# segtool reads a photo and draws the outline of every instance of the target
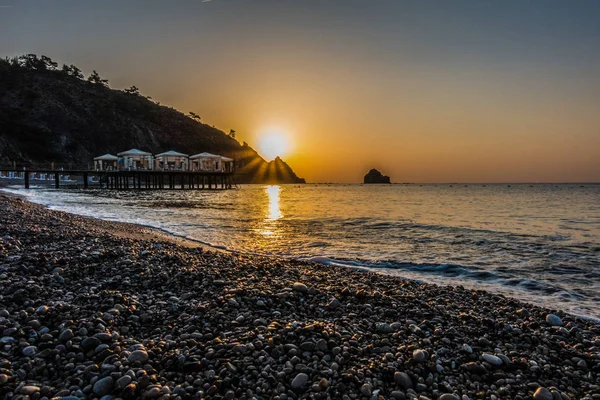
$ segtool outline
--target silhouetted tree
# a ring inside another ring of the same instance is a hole
[[[130,88],[124,89],[124,92],[128,94],[135,95],[140,95],[139,89],[135,86],[131,86]]]
[[[91,73],[87,80],[92,83],[96,84],[100,84],[104,86],[108,86],[108,80],[106,79],[102,79],[95,69],[94,71],[93,69],[92,75]]]
[[[236,131],[232,129],[231,129],[229,133],[229,135],[231,138],[235,138],[236,136]]]
[[[21,56],[18,58],[19,66],[23,67],[27,69],[36,70],[46,70],[46,64],[34,54],[27,54]]]
[[[16,56],[11,58],[7,57],[5,58],[6,62],[10,64],[10,65],[14,67],[18,67],[20,66],[20,62],[19,61],[20,57]]]
[[[57,70],[58,66],[58,63],[53,61],[51,58],[44,55],[42,55],[40,60],[44,66],[45,69],[48,70]]]
[[[189,114],[192,119],[199,121],[201,120],[201,117],[197,114],[194,112],[190,111]]]
[[[81,70],[76,66],[72,64],[70,65],[63,64],[62,69],[63,72],[70,76],[72,76],[79,79],[83,79],[85,77],[84,76]]]

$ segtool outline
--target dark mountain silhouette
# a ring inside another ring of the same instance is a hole
[[[190,154],[205,152],[220,154],[236,160],[236,183],[304,183],[282,159],[267,162],[245,143],[241,144],[234,139],[235,130],[228,135],[220,130],[200,122],[200,116],[192,112],[186,115],[170,107],[160,105],[141,95],[135,86],[121,91],[108,88],[108,82],[100,77],[95,70],[86,81],[77,67],[64,65],[61,70],[50,58],[43,56],[27,55],[16,58],[0,60],[0,164],[17,164],[24,167],[51,163],[83,167],[90,165],[94,157],[107,153],[115,153],[136,147],[156,154],[170,149]]]

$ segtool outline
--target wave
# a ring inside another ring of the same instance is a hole
[[[329,265],[342,267],[363,268],[376,271],[384,272],[387,270],[399,270],[426,275],[434,275],[446,278],[459,278],[479,282],[483,282],[530,291],[540,292],[550,295],[560,292],[565,293],[569,293],[568,289],[550,283],[523,277],[518,277],[508,273],[504,270],[501,271],[473,266],[450,264],[429,264],[389,261],[372,262],[363,260],[347,260],[322,256],[314,256],[312,257],[302,257],[298,259],[302,261],[313,262]],[[573,295],[574,298],[579,296]]]

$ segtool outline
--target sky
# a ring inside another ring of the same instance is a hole
[[[116,89],[137,85],[143,94],[184,112],[195,111],[204,122],[228,132],[235,128],[238,139],[258,148],[263,135],[281,135],[291,146],[283,158],[308,182],[360,182],[369,169],[376,168],[397,182],[600,182],[600,1],[508,0],[414,0],[214,0],[210,1],[120,0],[0,0],[0,57],[29,53],[44,54],[61,63],[77,64],[86,74],[95,69]]]

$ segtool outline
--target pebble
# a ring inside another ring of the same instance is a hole
[[[463,344],[461,348],[461,350],[467,353],[471,354],[473,351],[471,346],[467,344]]]
[[[376,322],[376,331],[380,333],[392,333],[393,331],[392,326],[391,328],[390,324],[382,322],[378,322],[377,324]]]
[[[66,342],[70,340],[74,337],[74,334],[72,330],[71,329],[67,329],[63,331],[62,331],[59,336],[59,340],[62,342]]]
[[[413,360],[417,361],[418,362],[423,362],[427,360],[428,356],[427,352],[423,350],[419,349],[415,350],[414,349],[412,356]]]
[[[34,394],[34,393],[38,393],[40,390],[40,388],[39,387],[28,385],[30,386],[23,386],[20,391],[22,394],[30,396]]]
[[[94,337],[86,337],[81,341],[81,345],[83,349],[87,351],[88,350],[95,349],[99,344],[100,346],[101,342],[98,338]]]
[[[116,385],[118,389],[122,389],[124,388],[131,383],[132,379],[132,377],[128,375],[124,375],[116,381]]]
[[[29,357],[34,357],[37,352],[37,347],[33,346],[28,346],[24,348],[23,348],[22,352],[24,356]]]
[[[491,365],[496,366],[501,366],[503,363],[503,361],[498,357],[494,355],[488,354],[483,354],[482,359]]]
[[[551,392],[546,388],[544,387],[539,387],[535,392],[533,395],[534,400],[553,400],[553,396]]]
[[[554,326],[562,326],[562,319],[558,316],[554,314],[548,314],[546,317],[546,321],[549,325]]]
[[[413,384],[412,380],[408,374],[404,372],[395,372],[394,375],[394,382],[401,387],[407,390],[413,388]]]
[[[370,397],[372,393],[372,385],[368,383],[365,384],[364,383],[360,389],[361,394],[364,396]]]
[[[295,282],[293,285],[293,290],[303,293],[307,293],[308,291],[308,287],[304,284],[300,282]]]
[[[475,362],[470,362],[462,365],[463,368],[469,372],[475,374],[479,375],[483,375],[487,374],[487,371],[482,365]]]
[[[443,394],[437,399],[440,400],[461,400],[459,397],[453,394],[451,394],[445,393],[447,394]]]
[[[114,383],[113,378],[109,376],[98,380],[93,386],[93,393],[99,396],[103,396],[110,393],[112,391]]]
[[[331,310],[336,310],[342,306],[341,302],[335,298],[334,298],[328,303],[327,308],[328,310],[333,311]]]
[[[307,374],[303,373],[298,373],[292,381],[291,384],[291,388],[295,390],[301,389],[307,385],[308,381],[309,378]]]
[[[134,350],[128,357],[128,361],[132,363],[138,362],[143,363],[147,362],[149,357],[147,352],[143,350]]]

